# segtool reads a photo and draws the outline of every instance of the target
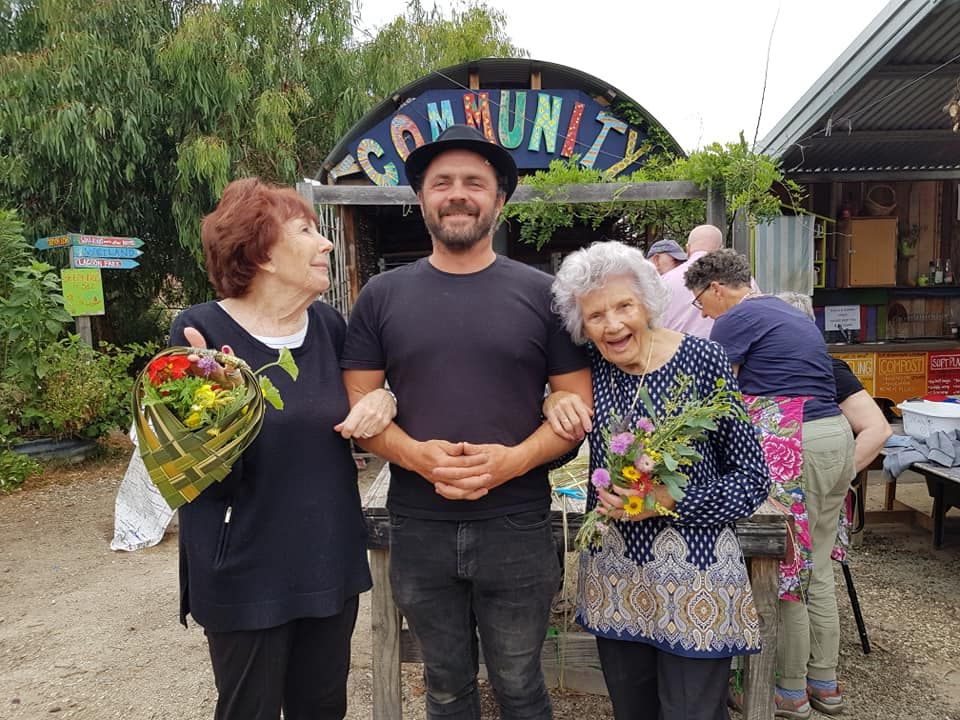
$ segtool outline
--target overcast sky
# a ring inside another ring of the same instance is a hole
[[[878,0],[596,0],[488,0],[487,4],[501,10],[507,16],[507,30],[514,44],[527,50],[532,58],[562,64],[587,72],[621,90],[655,116],[688,152],[713,141],[731,142],[741,129],[752,143],[760,105],[768,43],[773,28],[768,80],[758,138],[765,135],[888,3]],[[361,0],[361,25],[373,30],[403,11],[406,0]]]

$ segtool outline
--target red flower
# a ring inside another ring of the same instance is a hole
[[[159,385],[171,379],[178,379],[182,378],[186,375],[191,363],[185,356],[177,355],[168,355],[151,361],[146,369],[151,382],[155,385]]]
[[[650,493],[653,489],[654,484],[650,475],[646,473],[641,473],[638,479],[632,483],[632,488],[640,492],[643,497]]]

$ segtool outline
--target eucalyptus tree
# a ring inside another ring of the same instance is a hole
[[[313,172],[342,133],[385,94],[431,69],[478,57],[516,52],[503,33],[503,17],[483,6],[467,6],[446,16],[411,2],[405,15],[370,37],[355,35],[358,20],[354,0],[0,0],[0,207],[16,208],[32,236],[68,230],[142,237],[146,244],[138,272],[106,274],[107,298],[123,302],[123,317],[135,317],[166,288],[183,288],[186,302],[210,293],[200,268],[199,223],[231,178],[252,174],[287,184]]]

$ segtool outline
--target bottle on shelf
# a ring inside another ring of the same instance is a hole
[[[952,271],[950,258],[945,260],[944,271],[944,283],[948,285],[953,285],[954,281],[953,271]]]
[[[929,265],[929,269],[927,279],[927,284],[932,285],[935,283],[935,261],[931,258]]]
[[[938,258],[935,265],[934,279],[933,284],[936,285],[942,285],[944,278],[942,264],[940,259]]]

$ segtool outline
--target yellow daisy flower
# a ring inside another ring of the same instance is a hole
[[[639,496],[630,495],[624,500],[624,511],[629,516],[638,516],[643,512],[644,500]]]
[[[620,473],[628,480],[633,481],[637,480],[640,476],[639,471],[633,466],[631,465],[624,468]]]

